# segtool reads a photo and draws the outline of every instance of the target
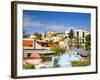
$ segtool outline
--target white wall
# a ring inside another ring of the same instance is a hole
[[[11,2],[10,4],[11,0],[0,0],[0,80],[14,80],[10,78],[11,58],[11,47],[10,49],[11,45],[11,11],[10,13],[11,7],[10,9]],[[30,78],[26,79],[27,80],[100,80],[100,70],[99,68],[99,73],[97,74],[80,75],[67,76],[57,77],[49,77],[41,78],[37,78],[31,79],[33,78],[28,79]],[[58,3],[75,4],[79,4],[94,5],[100,5],[100,1],[100,0],[28,0],[31,1],[38,1],[45,2],[43,1],[47,2]],[[100,47],[100,36],[98,39],[99,43],[98,41],[99,46],[97,47]],[[98,27],[98,34],[100,34],[100,27]],[[99,48],[98,57],[100,57],[100,53],[99,55],[100,50]],[[98,16],[99,20],[98,22],[100,22],[100,16]],[[99,7],[99,15],[100,13],[100,6]],[[100,58],[98,60],[99,62],[97,63],[100,63]],[[100,64],[98,64],[98,65],[100,69]],[[97,25],[100,26],[100,24]],[[24,80],[23,78],[22,80]]]

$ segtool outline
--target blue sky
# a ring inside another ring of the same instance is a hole
[[[90,31],[91,23],[90,24],[91,20],[90,22],[91,18],[91,15],[88,13],[83,13],[67,12],[59,12],[43,11],[36,11],[28,10],[24,10],[23,13],[23,29],[26,34],[34,34],[36,32],[42,33],[42,34],[46,31],[44,30],[49,31],[64,32],[69,30],[72,29],[84,29],[88,31]]]

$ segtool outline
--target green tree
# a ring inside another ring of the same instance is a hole
[[[51,48],[52,51],[58,56],[59,56],[67,50],[63,48],[61,48],[58,46]]]
[[[45,29],[44,36],[45,38],[46,36],[46,31]]]
[[[34,35],[35,35],[37,40],[41,40],[42,36],[42,34],[35,32]]]
[[[26,33],[25,29],[23,32],[23,38],[27,38],[28,36]]]
[[[58,58],[55,58],[53,62],[53,67],[56,68],[54,67],[59,67],[58,60]]]
[[[91,35],[89,33],[87,36],[86,34],[85,41],[85,48],[86,50],[90,50],[91,48]]]
[[[72,28],[68,34],[68,38],[70,39],[73,39],[74,37],[74,32]]]
[[[73,29],[72,28],[68,34],[68,38],[70,39],[69,46],[71,49],[73,42],[74,37],[75,38]]]

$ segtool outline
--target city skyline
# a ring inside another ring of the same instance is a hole
[[[90,31],[91,23],[91,15],[88,13],[82,13],[66,12],[59,12],[43,11],[35,11],[27,10],[23,10],[23,30],[25,33],[26,34],[32,34],[36,32],[43,34],[45,31],[51,31],[62,32],[69,31],[71,29],[83,29],[89,31]]]

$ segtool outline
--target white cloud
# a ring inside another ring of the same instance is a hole
[[[33,17],[25,16],[24,17],[23,24],[25,28],[38,27],[40,27],[42,25],[39,20],[34,19]]]
[[[47,28],[48,26],[48,30],[50,30],[62,32],[63,30],[63,32],[68,31],[72,30],[70,29],[75,29],[75,27],[74,26],[70,26],[63,24],[53,24],[55,25],[51,24],[52,25],[48,24]]]
[[[45,25],[42,21],[38,20],[36,19],[38,18],[28,16],[24,16],[23,25],[24,25],[24,29],[28,30],[26,29],[32,29],[37,31],[41,31],[42,33],[43,30],[52,31],[62,32],[69,31],[71,29],[75,29],[75,27],[73,26],[69,26],[64,24],[52,22],[50,22],[46,24],[45,22]]]
[[[48,24],[47,27],[48,30],[57,31],[61,32],[65,30],[66,26],[61,24]]]

